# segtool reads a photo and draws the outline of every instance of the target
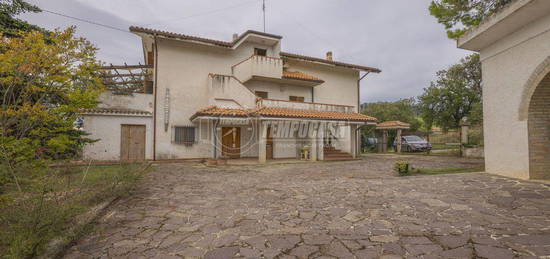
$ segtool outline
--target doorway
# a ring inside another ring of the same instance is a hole
[[[222,127],[222,156],[229,158],[240,158],[240,128],[238,127]]]
[[[123,161],[136,161],[145,160],[146,125],[121,125],[121,142],[120,159]]]
[[[528,113],[528,125],[529,147],[529,165],[530,169],[529,176],[530,179],[550,179],[550,73],[548,73],[536,88],[531,98]]]

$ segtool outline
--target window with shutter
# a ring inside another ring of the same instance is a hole
[[[268,98],[268,92],[262,91],[255,91],[256,96],[261,98],[266,99]]]

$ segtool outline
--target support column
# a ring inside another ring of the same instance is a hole
[[[320,160],[324,160],[324,144],[325,124],[323,123],[319,123],[319,127],[317,133],[317,138],[319,139],[318,144],[318,149],[319,151],[317,159]]]
[[[400,153],[401,152],[402,140],[401,136],[402,134],[402,129],[397,129],[396,142],[396,147],[397,153]]]
[[[387,152],[388,133],[387,130],[383,130],[382,135],[383,133],[382,138],[382,151],[383,153]]]
[[[259,163],[266,163],[267,159],[266,148],[267,141],[266,143],[267,137],[267,123],[265,122],[258,122],[259,125],[258,144],[259,151],[258,152]]]
[[[310,134],[311,141],[310,158],[311,161],[317,161],[318,151],[319,146],[318,141],[319,143],[317,136],[318,129],[315,128],[319,126],[318,125],[316,122],[315,124],[313,124],[314,129],[309,132]]]
[[[355,131],[356,126],[354,125],[350,125],[350,141],[351,141],[350,145],[351,153],[353,158],[357,158],[357,135]]]

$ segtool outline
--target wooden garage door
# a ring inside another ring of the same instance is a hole
[[[145,133],[146,129],[145,125],[121,125],[121,160],[126,161],[132,161],[145,160]]]

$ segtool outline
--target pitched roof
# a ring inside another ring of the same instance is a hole
[[[151,116],[152,114],[151,112],[147,111],[131,109],[119,108],[95,108],[91,109],[83,109],[80,114],[89,114],[110,115],[140,115]]]
[[[135,26],[130,26],[129,29],[131,32],[158,35],[165,37],[183,40],[194,41],[222,47],[231,48],[248,34],[255,34],[282,40],[282,36],[252,30],[248,30],[242,34],[237,38],[230,42],[211,39],[166,31]],[[352,64],[324,59],[285,52],[280,52],[280,56],[286,58],[298,59],[304,61],[315,62],[332,65],[354,69],[362,70],[376,73],[380,73],[381,69],[365,66]]]
[[[373,117],[358,113],[329,112],[327,111],[301,110],[281,108],[267,108],[267,107],[256,109],[244,109],[222,108],[214,106],[210,106],[196,112],[191,118],[191,120],[199,116],[232,117],[255,117],[259,116],[263,117],[284,118],[314,119],[325,120],[355,121],[362,122],[376,122],[377,119]]]
[[[377,124],[377,128],[392,129],[406,129],[410,128],[411,125],[408,123],[403,122],[399,121],[387,121],[385,122],[384,122]]]
[[[347,63],[335,61],[319,58],[307,56],[285,52],[280,52],[280,56],[283,58],[287,58],[301,60],[326,64],[338,66],[355,69],[367,71],[376,73],[380,73],[381,71],[380,69],[366,66],[358,65]]]
[[[248,30],[232,41],[230,42],[211,39],[200,37],[183,34],[153,29],[135,26],[130,26],[129,29],[132,32],[141,33],[154,34],[166,37],[184,40],[194,41],[211,44],[224,47],[232,47],[238,42],[242,39],[249,34],[255,34],[259,35],[278,39],[282,39],[282,36],[261,32],[252,30]]]
[[[325,81],[321,79],[314,76],[310,75],[300,72],[295,72],[283,71],[283,78],[292,79],[302,80],[315,82],[319,83],[323,83]]]

